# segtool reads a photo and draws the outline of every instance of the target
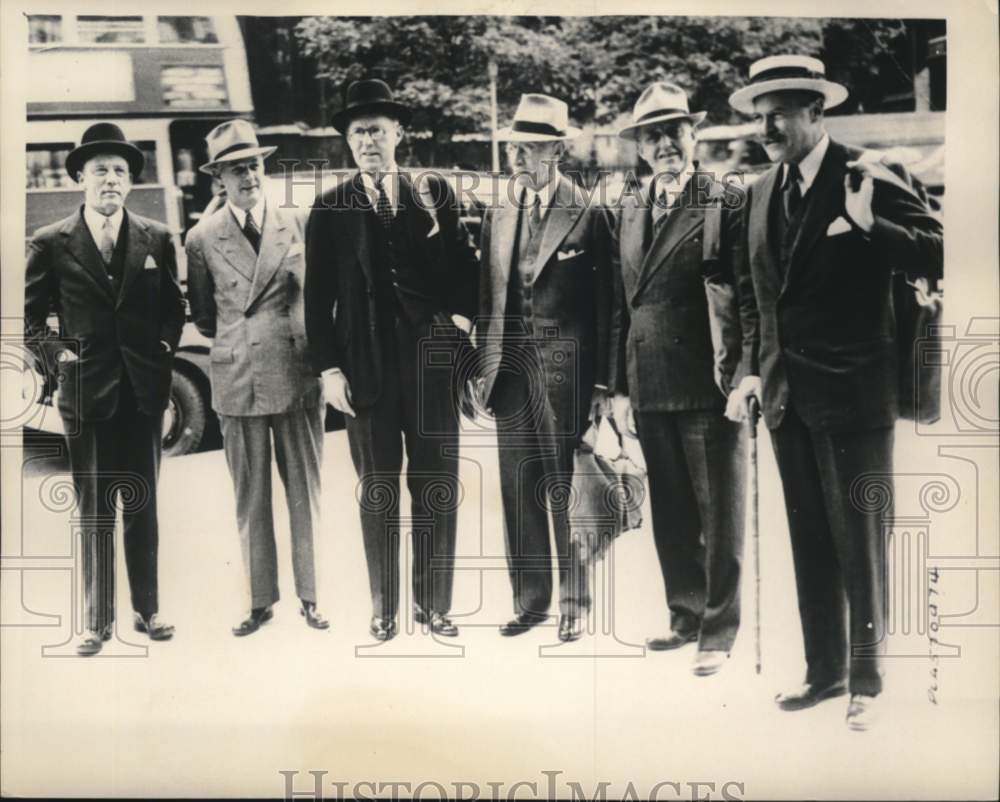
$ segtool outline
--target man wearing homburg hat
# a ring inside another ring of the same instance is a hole
[[[546,620],[552,594],[552,561],[548,515],[551,508],[559,579],[559,638],[565,642],[579,639],[591,602],[580,552],[570,541],[568,510],[559,500],[572,476],[574,450],[596,405],[606,407],[608,340],[612,285],[610,216],[607,210],[589,202],[584,193],[556,169],[567,141],[581,132],[569,125],[567,104],[539,93],[522,95],[511,126],[497,133],[504,142],[514,178],[497,208],[488,209],[482,221],[480,315],[477,331],[483,401],[496,415],[508,568],[514,596],[515,617],[499,629],[503,636],[520,635]]]
[[[782,710],[798,710],[849,692],[847,725],[861,731],[872,724],[883,681],[879,653],[885,650],[886,557],[881,518],[892,511],[871,511],[858,501],[857,483],[891,477],[894,425],[899,411],[898,370],[890,290],[893,271],[935,279],[942,274],[942,228],[915,191],[904,168],[831,140],[824,130],[823,111],[842,102],[849,92],[825,77],[823,62],[804,56],[773,56],[752,64],[748,85],[730,95],[731,106],[756,120],[759,137],[775,165],[749,188],[745,220],[747,254],[740,270],[740,296],[750,335],[748,375],[731,396],[726,414],[741,419],[749,395],[758,397],[771,436],[785,495],[807,667],[805,684],[775,698]]]
[[[170,232],[164,225],[125,210],[124,201],[144,167],[144,156],[113,123],[98,123],[86,129],[80,145],[67,155],[66,170],[84,191],[84,206],[67,218],[38,230],[29,245],[25,282],[25,329],[27,342],[46,363],[59,369],[59,411],[64,421],[82,529],[82,560],[86,631],[76,650],[82,656],[96,655],[111,636],[115,617],[114,533],[118,496],[123,504],[124,544],[135,629],[155,640],[171,639],[175,629],[158,618],[158,531],[156,486],[161,453],[162,417],[169,399],[172,363],[184,322],[184,307]],[[59,313],[62,337],[48,327],[46,318],[54,307]]]
[[[412,517],[402,527],[412,530],[414,617],[438,636],[456,636],[457,628],[450,618],[458,499],[458,414],[452,374],[467,343],[476,301],[477,264],[470,237],[460,221],[454,192],[440,177],[424,173],[419,186],[398,168],[395,155],[411,113],[381,80],[361,80],[348,86],[345,108],[334,116],[333,124],[345,137],[359,171],[316,199],[307,228],[306,325],[315,371],[322,375],[326,399],[345,415],[352,460],[360,480],[358,496],[373,607],[369,630],[376,640],[389,640],[398,632],[400,540],[400,475],[405,447]]]
[[[301,220],[264,198],[264,161],[276,148],[260,146],[250,122],[232,119],[217,126],[206,137],[209,161],[199,169],[221,180],[228,200],[192,229],[187,239],[189,299],[193,321],[204,336],[212,339],[210,371],[213,409],[219,414],[226,458],[235,488],[237,518],[244,566],[249,582],[249,615],[232,629],[234,636],[250,635],[273,617],[273,606],[279,598],[271,487],[273,438],[274,456],[288,499],[294,578],[301,614],[310,628],[327,629],[329,624],[316,608],[314,537],[320,522],[320,473],[325,410],[320,382],[313,374],[305,339],[303,296],[305,265]]]
[[[647,641],[650,650],[672,650],[693,641],[699,645],[692,671],[701,677],[713,674],[725,664],[740,623],[740,574],[744,526],[745,456],[741,427],[723,415],[740,355],[739,312],[733,287],[740,242],[739,196],[724,198],[725,188],[706,174],[694,172],[695,127],[705,119],[705,112],[689,112],[687,94],[675,84],[658,82],[649,86],[636,101],[632,121],[618,136],[636,142],[640,156],[654,172],[646,188],[624,198],[616,234],[615,304],[613,313],[610,383],[619,430],[626,431],[632,414],[648,469],[654,536],[670,613],[670,633]],[[706,277],[727,287],[725,313],[738,335],[719,352],[714,351],[709,316],[720,312],[707,301]],[[707,259],[705,243],[714,245]]]

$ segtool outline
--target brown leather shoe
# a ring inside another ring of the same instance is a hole
[[[781,710],[794,711],[810,708],[825,700],[841,696],[847,693],[846,681],[840,680],[833,683],[820,685],[806,683],[788,692],[776,694],[775,701]]]
[[[320,630],[325,630],[329,628],[329,623],[321,613],[317,610],[314,602],[301,601],[300,613],[305,619],[308,626]]]
[[[164,623],[159,619],[157,614],[152,614],[146,619],[137,613],[134,614],[134,630],[140,633],[147,634],[151,640],[158,641],[168,640],[172,638],[175,632],[175,626]]]
[[[577,616],[564,615],[560,617],[558,632],[559,641],[568,642],[578,640],[581,636],[583,632],[583,622],[581,618]]]
[[[370,633],[376,640],[383,641],[388,641],[395,637],[398,632],[398,626],[395,619],[383,618],[374,615],[371,620],[369,629]]]
[[[846,723],[849,729],[856,731],[866,731],[874,725],[877,719],[877,697],[863,694],[851,694],[846,716]]]
[[[698,640],[699,634],[697,630],[689,633],[680,633],[673,630],[668,636],[652,638],[646,640],[646,647],[652,651],[664,651],[676,649],[694,641]]]
[[[418,605],[414,605],[414,619],[418,624],[428,625],[431,631],[435,634],[447,637],[454,637],[458,635],[458,627],[445,615],[436,611],[427,611]]]
[[[111,639],[111,625],[109,625],[100,631],[90,630],[86,631],[76,647],[77,655],[83,657],[92,656],[97,654],[102,650],[104,641],[105,642]]]
[[[248,618],[241,622],[236,626],[231,629],[234,636],[241,637],[254,633],[265,623],[269,622],[273,617],[273,609],[271,605],[261,608],[253,608]]]

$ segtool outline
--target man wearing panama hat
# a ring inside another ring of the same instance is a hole
[[[705,118],[705,112],[689,112],[687,94],[673,83],[652,83],[637,99],[631,121],[618,135],[637,144],[639,155],[654,172],[646,188],[624,198],[616,232],[615,304],[612,318],[611,385],[619,430],[629,427],[632,414],[647,464],[654,537],[670,611],[670,633],[646,641],[651,650],[675,649],[693,641],[699,645],[692,671],[701,677],[713,674],[725,664],[740,623],[740,576],[744,520],[744,445],[740,426],[722,415],[740,357],[740,338],[730,339],[718,353],[713,347],[710,314],[724,314],[738,332],[739,313],[732,287],[740,242],[739,197],[705,174],[694,172],[695,126]],[[720,295],[725,307],[709,306],[705,278],[728,290]]]
[[[609,213],[588,201],[582,191],[558,171],[557,164],[567,141],[581,132],[569,125],[567,104],[542,94],[523,94],[511,125],[498,132],[516,177],[497,208],[487,209],[482,225],[480,313],[477,343],[480,353],[482,401],[496,414],[508,566],[514,597],[515,617],[500,629],[502,636],[523,634],[546,619],[552,593],[549,513],[551,509],[559,577],[559,639],[569,641],[579,639],[590,602],[586,574],[579,552],[570,544],[568,512],[555,498],[572,475],[574,450],[595,405],[606,404],[608,339],[611,293],[611,242]]]
[[[29,246],[25,280],[25,333],[27,344],[60,375],[59,410],[64,422],[80,518],[86,631],[76,650],[83,657],[97,654],[112,635],[114,619],[114,530],[119,494],[123,507],[124,545],[136,630],[157,641],[171,638],[175,629],[160,619],[157,569],[158,535],[156,484],[161,453],[162,417],[169,398],[173,357],[184,323],[184,306],[170,232],[164,225],[125,210],[124,203],[132,185],[142,172],[145,157],[113,123],[97,123],[85,130],[80,145],[67,155],[66,170],[84,191],[84,205],[70,217],[37,230]],[[58,309],[62,336],[51,330],[46,321],[52,308]]]
[[[334,125],[343,133],[359,171],[316,199],[307,227],[306,322],[314,370],[323,377],[326,399],[345,415],[352,460],[358,475],[361,522],[373,607],[369,630],[375,639],[386,642],[397,634],[400,572],[400,477],[405,447],[412,527],[413,618],[436,635],[455,636],[459,631],[448,615],[451,607],[458,501],[458,408],[452,384],[475,309],[478,268],[469,235],[460,221],[454,192],[440,176],[424,173],[421,185],[397,168],[395,152],[411,114],[382,80],[361,80],[349,85],[344,109],[334,116]]]
[[[238,119],[220,124],[206,136],[209,161],[199,169],[220,179],[226,191],[226,202],[199,222],[187,236],[189,301],[193,321],[204,336],[212,339],[210,376],[213,408],[219,415],[226,458],[234,484],[241,549],[249,587],[249,615],[232,629],[235,636],[248,636],[273,617],[272,607],[279,599],[271,485],[272,468],[271,444],[288,499],[295,585],[302,615],[308,626],[322,630],[329,624],[316,608],[314,538],[320,523],[320,473],[325,410],[320,383],[313,375],[305,339],[303,297],[305,258],[300,219],[264,199],[264,161],[276,148],[260,146],[250,122]]]
[[[885,636],[886,564],[882,520],[892,512],[859,503],[858,483],[891,477],[894,425],[899,412],[897,359],[890,289],[894,270],[935,279],[942,273],[942,228],[917,193],[907,190],[912,181],[899,164],[873,164],[872,154],[832,141],[823,128],[823,111],[844,101],[848,89],[827,79],[821,60],[789,54],[762,59],[751,65],[748,85],[730,95],[731,106],[754,117],[762,143],[775,165],[749,188],[745,213],[746,255],[739,268],[740,299],[747,333],[746,376],[731,396],[726,413],[735,420],[744,417],[747,397],[758,396],[773,444],[783,488],[790,533],[807,667],[805,684],[775,698],[782,710],[799,710],[850,692],[846,724],[861,731],[873,723],[882,686],[881,659]]]

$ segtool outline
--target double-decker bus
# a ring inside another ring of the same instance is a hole
[[[196,168],[206,160],[204,137],[218,123],[236,117],[252,119],[253,109],[245,50],[236,16],[96,15],[58,15],[28,15],[28,33],[26,182],[26,237],[41,226],[69,215],[82,204],[82,193],[64,168],[65,157],[89,126],[99,120],[113,121],[146,155],[146,164],[128,199],[127,208],[165,223],[174,234],[182,283],[186,277],[182,241],[212,197],[212,180]],[[175,363],[173,390],[164,425],[164,452],[174,454],[195,450],[214,424],[207,378],[208,343],[188,324]],[[58,432],[62,426],[45,390],[39,428]]]

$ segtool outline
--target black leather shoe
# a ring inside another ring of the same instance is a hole
[[[458,627],[445,615],[436,611],[430,611],[430,614],[423,608],[415,604],[414,611],[414,618],[417,623],[429,626],[430,630],[435,634],[447,637],[454,637],[458,635]]]
[[[321,613],[317,610],[314,602],[301,601],[300,613],[305,619],[308,626],[320,630],[325,630],[329,628],[329,623]]]
[[[499,628],[500,634],[507,637],[523,634],[546,620],[546,616],[540,616],[536,614],[527,613],[523,613],[518,615]]]
[[[568,642],[575,641],[581,637],[583,630],[583,623],[581,617],[565,615],[560,617],[558,632],[559,641]]]
[[[847,693],[847,687],[845,682],[841,680],[830,684],[819,685],[806,683],[788,692],[776,694],[775,702],[783,711],[795,711],[810,708],[825,700],[841,696]]]
[[[147,634],[151,640],[158,641],[168,640],[172,638],[175,631],[175,627],[160,621],[155,613],[144,619],[139,613],[134,614],[134,628],[136,632]]]
[[[265,623],[269,622],[273,617],[273,610],[270,605],[262,608],[253,608],[249,617],[236,626],[232,628],[233,635],[239,637],[245,636],[255,632]]]
[[[376,640],[383,641],[388,641],[395,637],[398,631],[397,623],[394,619],[382,618],[373,615],[369,629],[371,634]]]
[[[653,651],[663,651],[677,649],[687,644],[698,640],[699,634],[697,630],[689,633],[681,633],[673,631],[666,637],[651,638],[646,640],[646,647]]]

